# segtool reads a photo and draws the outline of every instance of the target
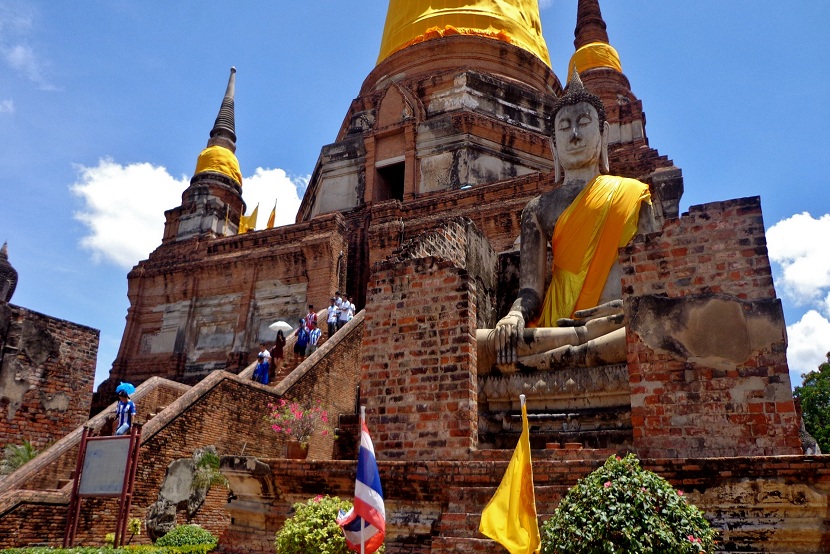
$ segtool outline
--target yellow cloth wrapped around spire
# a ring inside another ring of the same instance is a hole
[[[538,0],[390,0],[378,61],[379,63],[395,52],[415,43],[449,34],[472,34],[507,41],[534,54],[550,67],[550,58],[542,32]]]
[[[600,42],[594,42],[585,45],[580,48],[573,54],[569,63],[568,75],[572,75],[575,68],[579,74],[589,69],[601,67],[607,67],[622,72],[621,62],[618,53],[613,47],[606,43]]]
[[[195,174],[207,171],[217,172],[233,179],[242,186],[242,176],[238,160],[234,153],[222,146],[214,145],[206,148],[200,153],[197,162]]]
[[[597,306],[611,268],[617,259],[619,248],[626,245],[636,233],[641,202],[651,202],[648,186],[636,180],[622,177],[599,175],[592,180],[561,215],[555,226],[552,240],[553,258],[553,276],[544,301],[541,316],[534,326],[541,327],[555,327],[558,319],[571,317],[575,311]]]

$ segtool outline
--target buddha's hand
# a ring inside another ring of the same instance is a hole
[[[518,338],[523,335],[525,325],[525,321],[521,313],[517,311],[511,311],[496,324],[495,331],[496,360],[498,365],[509,365],[514,364],[518,361],[517,348]]]
[[[621,299],[606,302],[595,307],[574,312],[574,318],[565,318],[557,320],[557,326],[562,327],[571,327],[584,326],[589,322],[595,320],[602,319],[606,321],[622,324],[624,315],[623,310],[623,303]]]

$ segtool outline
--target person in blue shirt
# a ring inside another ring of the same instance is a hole
[[[133,423],[136,413],[136,406],[130,399],[129,394],[122,390],[118,394],[119,401],[116,406],[116,413],[117,427],[115,435],[123,435],[129,431]]]
[[[306,357],[306,350],[309,340],[309,333],[305,326],[305,319],[299,319],[299,326],[295,333],[296,337],[296,341],[293,349],[294,355],[294,363],[297,364]]]

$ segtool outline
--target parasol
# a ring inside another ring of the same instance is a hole
[[[290,324],[286,322],[281,320],[276,322],[269,325],[269,329],[275,331],[279,331],[281,330],[285,332],[292,330],[294,328]]]
[[[125,392],[128,396],[132,396],[136,389],[135,386],[130,383],[126,383],[122,382],[115,390],[116,393]]]

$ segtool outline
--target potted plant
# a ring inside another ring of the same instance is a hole
[[[275,433],[287,436],[287,457],[303,459],[307,456],[309,438],[318,430],[323,437],[334,431],[330,425],[327,411],[323,409],[319,402],[311,406],[307,406],[298,402],[281,399],[276,403],[268,403],[270,414],[266,417]]]

